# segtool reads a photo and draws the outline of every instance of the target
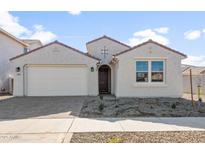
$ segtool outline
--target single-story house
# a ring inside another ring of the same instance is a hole
[[[187,57],[182,53],[151,40],[145,42],[136,46],[132,47],[107,36],[103,36],[87,43],[86,44],[88,52],[84,53],[74,48],[59,42],[55,41],[26,53],[17,56],[10,59],[13,66],[14,74],[14,96],[62,96],[85,95],[95,96],[99,94],[112,94],[118,97],[180,97],[183,93],[182,81],[181,60]]]
[[[194,94],[198,94],[198,86],[200,86],[200,92],[201,94],[205,94],[205,67],[191,66],[187,65],[183,65],[183,69],[184,68],[182,72],[183,72],[183,89],[184,93],[191,93],[191,89],[190,76],[190,68],[192,71],[192,82],[193,92]]]
[[[9,59],[12,57],[25,52],[29,49],[33,49],[37,47],[42,46],[41,42],[38,40],[34,40],[36,41],[31,43],[30,44],[31,40],[22,40],[18,38],[17,38],[3,29],[1,27],[0,30],[0,55],[1,53],[0,60],[0,94],[11,93],[12,93],[13,87],[13,79],[12,81],[13,75],[12,73],[13,71],[11,67]],[[39,43],[36,43],[37,42]]]

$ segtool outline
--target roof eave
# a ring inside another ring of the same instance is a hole
[[[18,55],[9,59],[11,61],[12,61],[21,57],[32,53],[38,50],[46,47],[56,43],[57,44],[61,45],[65,47],[75,51],[83,55],[93,59],[97,61],[101,60],[100,59],[90,55],[88,55],[85,53],[84,53],[81,51],[77,49],[71,47],[62,43],[57,41],[53,41],[53,42],[47,44],[43,46],[37,48],[28,52]]]
[[[181,58],[183,59],[187,58],[187,55],[184,54],[180,52],[170,48],[161,44],[150,39],[150,40],[147,41],[137,45],[129,49],[123,51],[114,55],[114,56],[118,56],[130,51],[145,45],[149,43],[153,43],[161,47],[173,52],[183,57]]]
[[[25,47],[26,47],[30,46],[26,43],[25,43],[11,34],[10,33],[6,31],[1,28],[0,31],[2,33],[13,40],[19,43]]]
[[[103,35],[103,36],[90,41],[86,43],[86,46],[95,42],[104,38],[108,39],[119,44],[128,48],[132,48],[130,46],[126,44],[112,38],[105,35]]]

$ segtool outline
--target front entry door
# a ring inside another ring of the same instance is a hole
[[[109,67],[107,66],[101,66],[99,69],[99,93],[101,94],[105,93],[109,93],[109,87],[108,85],[109,81],[108,83],[109,77]]]

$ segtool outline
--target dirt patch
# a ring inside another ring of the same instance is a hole
[[[91,118],[102,117],[205,117],[205,103],[203,102],[199,102],[195,101],[193,107],[191,101],[187,99],[181,98],[121,98],[117,99],[113,98],[112,97],[108,99],[104,98],[101,101],[99,97],[90,97],[85,100],[85,101],[81,110],[80,117],[87,117]]]
[[[161,132],[134,132],[106,133],[74,133],[71,140],[71,143],[205,143],[205,132],[203,131],[180,131],[172,132],[168,131],[165,131]]]

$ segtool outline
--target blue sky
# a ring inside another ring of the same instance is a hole
[[[55,40],[58,40],[82,51],[86,51],[85,43],[103,35],[107,35],[125,43],[132,45],[135,45],[144,41],[150,38],[161,43],[184,53],[188,55],[189,57],[186,63],[198,65],[205,65],[205,12],[7,12],[12,21],[7,21],[6,15],[0,15],[0,26],[20,38],[36,38],[40,39],[45,43]],[[19,24],[16,26],[9,26],[6,22],[12,24]],[[6,20],[5,24],[1,19]],[[19,28],[19,31],[15,30]]]

